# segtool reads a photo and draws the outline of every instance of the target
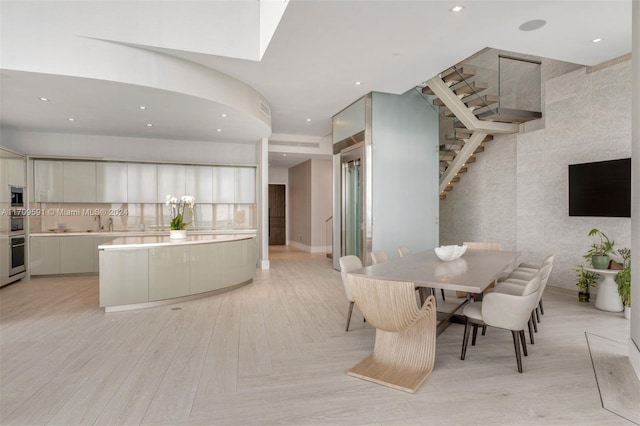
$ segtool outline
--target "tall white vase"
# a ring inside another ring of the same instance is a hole
[[[185,239],[186,237],[186,230],[170,230],[170,239]]]

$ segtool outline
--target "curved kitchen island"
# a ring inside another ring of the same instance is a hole
[[[106,312],[144,308],[186,301],[233,289],[252,282],[256,267],[257,255],[256,237],[252,234],[231,234],[229,235],[190,235],[185,239],[173,240],[166,236],[136,236],[119,238],[99,246],[100,306],[105,308]]]

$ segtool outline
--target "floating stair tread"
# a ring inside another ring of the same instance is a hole
[[[455,85],[452,89],[459,98],[462,94],[464,100],[475,94],[477,95],[488,88],[488,83],[480,82],[473,82],[469,83],[465,81]],[[434,105],[439,106],[445,106],[444,102],[437,97],[433,102]],[[498,96],[492,95],[484,95],[487,96],[497,97]]]
[[[480,111],[476,114],[479,119],[489,121],[512,123],[522,123],[542,118],[542,113],[540,112],[502,108],[496,108],[492,110]]]
[[[444,82],[448,84],[455,84],[468,79],[476,75],[476,68],[472,66],[466,65],[461,66],[463,67],[452,67],[448,69],[441,73],[441,77]]]

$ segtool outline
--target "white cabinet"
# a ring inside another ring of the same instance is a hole
[[[63,164],[63,202],[96,202],[96,162],[73,162],[65,161]]]
[[[167,195],[172,195],[178,198],[182,197],[185,193],[186,166],[182,165],[173,165],[159,164],[157,167],[158,180],[157,199],[157,203],[165,203]]]
[[[225,203],[230,204],[234,203],[235,193],[235,167],[213,167],[213,203]]]
[[[7,185],[26,187],[26,164],[23,158],[12,158],[6,159],[7,179]]]
[[[98,162],[96,165],[96,201],[104,203],[126,203],[128,200],[127,191],[128,193],[128,167],[126,163],[104,162]]]
[[[213,203],[213,168],[209,166],[186,166],[186,183],[185,194],[192,195],[195,197],[196,203]]]
[[[60,251],[59,242],[61,237],[53,236],[49,236],[45,237],[30,237],[30,254],[31,252],[29,267],[31,275],[37,275],[60,274]]]
[[[109,237],[103,236],[90,237],[93,238],[93,245],[94,267],[94,272],[99,273],[99,268],[100,264],[99,259],[99,253],[98,246],[113,240],[120,237],[113,236],[115,237],[107,236]]]
[[[154,164],[148,164],[128,163],[128,178],[127,187],[128,197],[127,201],[130,203],[157,203],[157,166]]]
[[[252,167],[240,167],[235,169],[235,187],[234,202],[237,204],[251,204],[256,202],[256,195],[255,191],[256,185],[256,169]]]
[[[153,301],[174,298],[190,294],[190,245],[182,245],[173,247],[157,247],[149,248],[149,301]]]
[[[94,244],[94,236],[65,236],[60,238],[59,246],[60,254],[60,274],[77,273],[90,273],[95,272],[94,259],[95,255],[94,252],[97,248]]]
[[[63,200],[63,162],[58,161],[40,160],[34,160],[34,181],[35,189],[34,200],[37,202],[59,202]]]
[[[99,302],[101,307],[123,305],[145,302],[149,300],[148,292],[149,288],[148,259],[148,249],[138,250],[112,250],[100,252],[100,291]]]

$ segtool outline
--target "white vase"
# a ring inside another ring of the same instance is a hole
[[[186,230],[170,230],[170,239],[185,239],[186,237]]]
[[[625,319],[630,320],[631,314],[631,306],[624,306],[624,317]]]

